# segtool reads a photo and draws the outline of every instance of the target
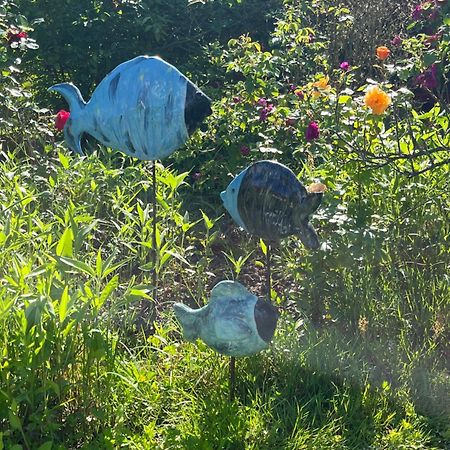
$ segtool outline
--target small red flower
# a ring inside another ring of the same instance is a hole
[[[57,114],[55,120],[55,127],[60,131],[64,129],[65,124],[70,116],[70,112],[68,112],[64,110],[60,110]]]
[[[7,31],[6,35],[6,39],[7,39],[9,45],[15,42],[20,42],[22,39],[26,39],[28,36],[27,32],[18,30],[19,29],[12,28]]]
[[[344,71],[348,71],[350,67],[350,65],[348,61],[343,61],[340,65],[340,69]]]

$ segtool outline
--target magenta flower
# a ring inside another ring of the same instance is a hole
[[[400,35],[396,35],[391,41],[391,44],[394,46],[398,46],[402,44],[403,40]]]
[[[273,109],[273,104],[269,103],[267,103],[267,105],[262,108],[260,112],[260,121],[264,122],[265,121],[267,120],[269,114]]]
[[[264,98],[260,98],[257,102],[257,104],[264,107],[268,105],[267,99]]]
[[[194,182],[200,180],[201,176],[201,173],[199,172],[195,172],[191,174],[191,177]]]
[[[416,21],[421,19],[423,14],[423,8],[422,4],[419,4],[415,6],[412,12],[412,16],[413,20],[417,20]]]
[[[348,61],[344,61],[340,64],[340,68],[344,71],[348,71],[350,67],[350,65]]]
[[[439,83],[437,77],[437,68],[436,64],[432,64],[426,71],[416,77],[416,83],[421,87],[431,90],[437,88]]]
[[[55,118],[55,127],[60,131],[64,129],[65,124],[69,118],[70,116],[70,112],[64,110],[60,110],[57,114]]]
[[[243,144],[240,148],[240,152],[242,156],[247,157],[250,153],[250,148],[248,146],[244,145]]]
[[[305,138],[307,141],[311,141],[318,138],[320,133],[319,125],[314,121],[311,121],[305,131]]]

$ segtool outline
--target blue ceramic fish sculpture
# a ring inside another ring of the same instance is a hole
[[[207,345],[219,353],[229,356],[239,357],[252,355],[267,348],[274,334],[279,314],[276,307],[266,300],[259,299],[238,282],[228,281],[222,281],[212,289],[210,302],[200,309],[194,310],[180,303],[174,303],[175,314],[182,327],[184,339],[194,342],[198,338],[202,339]]]
[[[118,66],[102,80],[93,93],[91,99],[86,103],[77,87],[70,83],[63,83],[52,86],[49,90],[57,92],[64,96],[70,107],[70,117],[64,127],[65,142],[72,151],[82,154],[80,139],[83,133],[90,134],[104,145],[120,151],[143,160],[154,160],[166,157],[185,143],[188,137],[211,112],[211,100],[173,66],[158,57],[139,56]]]
[[[320,183],[314,183],[307,190],[300,182],[292,171],[285,166],[275,161],[259,161],[249,166],[238,175],[221,195],[224,205],[236,223],[250,233],[270,242],[275,242],[284,237],[291,235],[298,235],[305,246],[310,249],[317,249],[319,245],[319,240],[316,232],[309,221],[309,217],[319,206],[326,187]]]

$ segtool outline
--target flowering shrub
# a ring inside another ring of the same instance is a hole
[[[392,48],[374,43],[371,50],[374,77],[363,79],[364,69],[342,60],[332,68],[323,56],[327,49],[326,42],[310,36],[317,36],[316,30],[308,25],[315,13],[316,9],[290,7],[288,2],[284,16],[280,18],[272,35],[271,45],[265,48],[247,36],[231,40],[226,48],[210,47],[210,56],[217,68],[225,69],[225,94],[216,107],[216,113],[207,133],[193,141],[192,151],[202,144],[206,152],[200,154],[196,151],[196,166],[202,166],[203,182],[207,182],[209,173],[216,182],[224,184],[228,173],[236,173],[249,162],[243,158],[255,160],[275,158],[298,170],[306,168],[312,173],[328,161],[335,161],[339,157],[342,164],[353,164],[356,160],[361,167],[375,168],[391,164],[401,173],[413,175],[438,167],[449,160],[448,115],[445,100],[439,93],[445,80],[445,58],[441,57],[448,48],[448,25],[442,23],[436,32],[440,37],[430,45],[421,34],[411,36],[394,34]],[[433,103],[429,115],[420,115],[421,106],[415,88],[427,90]],[[181,165],[187,155],[186,163],[191,164],[192,156],[185,153],[174,157]],[[426,133],[430,119],[436,123],[433,133]],[[212,163],[207,148],[215,152]],[[377,57],[372,56],[375,48]]]
[[[6,0],[0,0],[0,144],[5,151],[11,143],[14,148],[20,143],[40,139],[37,135],[52,135],[45,123],[45,115],[48,111],[37,106],[32,98],[32,94],[29,89],[30,83],[26,82],[26,72],[22,63],[24,55],[31,50],[36,50],[38,46],[32,36],[32,29],[14,5]]]

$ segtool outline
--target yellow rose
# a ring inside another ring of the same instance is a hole
[[[316,82],[313,83],[313,86],[317,88],[322,90],[326,90],[330,89],[330,85],[328,84],[329,80],[329,77],[327,76],[325,77],[323,77]]]
[[[367,91],[364,100],[365,105],[372,109],[372,113],[376,115],[380,115],[384,113],[387,108],[391,103],[391,97],[383,91],[377,86],[371,86]]]

